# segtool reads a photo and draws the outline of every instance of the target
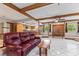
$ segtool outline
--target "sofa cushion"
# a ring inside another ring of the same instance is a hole
[[[31,45],[35,45],[39,42],[41,41],[38,39],[33,40],[29,41],[29,42]]]
[[[19,45],[14,45],[10,44],[12,45],[7,45],[8,48],[11,48],[19,49],[23,48]]]
[[[27,43],[31,44],[35,41],[33,40],[31,40]]]
[[[35,35],[31,35],[30,38],[32,40],[36,39],[35,38]]]
[[[35,33],[33,32],[29,32],[30,36],[30,39],[33,40],[35,39]]]
[[[25,56],[32,50],[32,45],[30,44],[26,44],[22,46],[22,53],[23,51],[22,55]]]
[[[20,38],[22,42],[24,42],[30,40],[30,37],[28,32],[24,32],[20,33]]]
[[[16,37],[13,37],[10,39],[14,40],[18,40],[20,38]]]
[[[21,39],[22,43],[30,40],[30,39],[29,35],[28,37],[22,37]]]
[[[21,44],[21,39],[20,41],[19,33],[15,32],[17,33],[6,33],[4,36],[4,42],[8,44]]]
[[[31,49],[31,44],[23,44],[21,45],[22,47],[22,51],[27,51],[25,50]]]

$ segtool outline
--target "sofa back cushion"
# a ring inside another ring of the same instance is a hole
[[[4,43],[9,44],[13,44],[18,45],[16,44],[21,44],[21,39],[20,41],[19,33],[5,33],[4,36]]]
[[[30,39],[33,40],[35,39],[35,33],[33,32],[29,32],[30,34]]]
[[[20,34],[20,38],[22,42],[25,42],[30,40],[29,32],[21,32]]]

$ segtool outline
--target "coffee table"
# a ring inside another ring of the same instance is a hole
[[[48,49],[49,45],[45,45],[44,42],[42,42],[38,45],[39,49],[39,54],[41,57],[42,53],[42,48],[46,57],[48,53]]]

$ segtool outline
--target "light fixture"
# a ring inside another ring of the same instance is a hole
[[[18,23],[25,24],[27,23],[22,22],[18,22]]]
[[[58,20],[55,20],[55,22],[58,22]]]
[[[58,7],[60,4],[61,3],[58,3]]]
[[[22,24],[26,24],[24,21]]]
[[[56,18],[55,22],[57,22],[55,23],[59,22],[60,18]]]

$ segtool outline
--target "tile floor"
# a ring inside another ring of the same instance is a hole
[[[51,40],[51,45],[49,46],[51,46],[49,50],[48,48],[48,56],[79,56],[79,42],[72,40],[65,39],[59,38],[54,38],[50,37],[48,38],[42,38],[44,41],[46,39]],[[29,56],[39,56],[39,48],[37,47],[33,49],[28,55]],[[1,48],[3,49],[0,49],[0,54],[1,56],[3,52],[1,51],[5,48]]]
[[[41,38],[43,39],[47,39],[51,40],[51,46],[49,50],[48,51],[48,56],[79,56],[79,42],[72,40],[65,39],[59,38],[55,38],[49,37],[51,38]],[[35,48],[30,52],[28,56],[39,56],[39,50],[37,46],[36,48]]]

